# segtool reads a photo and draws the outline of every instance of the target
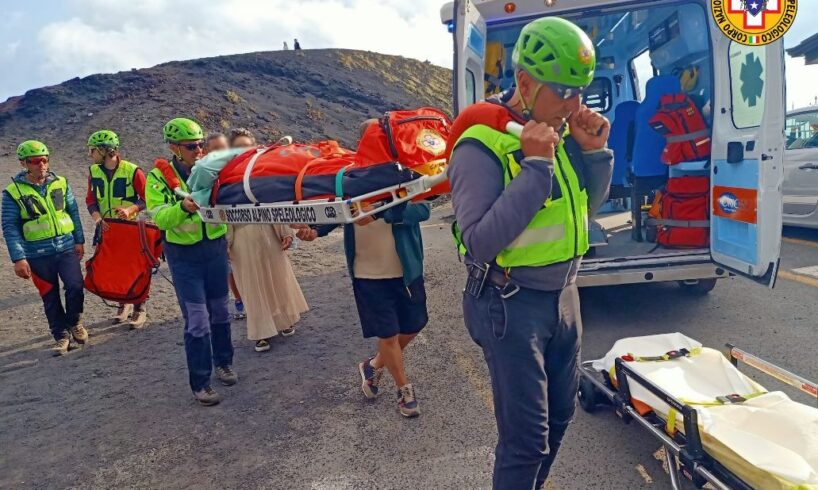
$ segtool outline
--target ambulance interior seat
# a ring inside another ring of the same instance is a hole
[[[666,182],[668,171],[667,166],[661,162],[661,156],[666,144],[666,139],[650,127],[649,121],[658,110],[661,97],[667,94],[676,94],[682,91],[679,79],[672,75],[657,75],[647,81],[644,99],[635,110],[633,152],[629,178],[631,186],[631,202],[633,225],[633,239],[642,242],[641,205],[645,197],[649,195],[651,191],[660,187]]]
[[[616,106],[613,123],[611,127],[608,143],[614,154],[614,165],[610,193],[610,199],[618,199],[630,197],[630,183],[628,179],[628,170],[631,166],[634,144],[634,125],[636,111],[640,103],[636,101],[623,101]]]

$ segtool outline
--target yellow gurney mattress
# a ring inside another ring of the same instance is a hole
[[[622,339],[617,341],[605,357],[592,363],[595,369],[612,373],[616,357],[631,354],[634,358],[661,356],[672,350],[688,349],[693,355],[666,361],[642,361],[628,362],[631,368],[670,395],[697,409],[702,443],[706,452],[733,473],[753,487],[767,489],[818,489],[818,409],[792,400],[782,392],[769,392],[735,368],[719,351],[707,348],[682,334],[675,333]],[[662,419],[667,420],[671,411],[669,406],[635,382],[628,384],[633,398],[649,405]],[[737,394],[750,398],[741,403],[722,405],[715,403],[718,396]],[[676,429],[683,430],[681,415],[676,413]]]

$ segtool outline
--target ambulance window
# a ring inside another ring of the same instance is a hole
[[[654,69],[650,58],[649,51],[647,49],[630,61],[630,72],[634,94],[634,99],[640,102],[643,100],[647,81],[654,76]]]
[[[610,110],[612,104],[611,99],[612,85],[610,80],[606,77],[600,77],[594,79],[582,94],[583,104],[594,111],[604,113]]]
[[[466,79],[465,78],[466,86],[466,99],[469,104],[476,103],[475,92],[475,78],[474,74],[471,70],[467,68],[465,73]]]
[[[765,71],[766,61],[765,46],[745,46],[731,41],[729,52],[729,65],[731,84],[731,95],[733,123],[736,128],[741,129],[756,127],[761,124],[765,105],[765,83],[766,75]]]

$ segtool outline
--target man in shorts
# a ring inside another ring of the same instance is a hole
[[[423,203],[411,203],[394,207],[344,226],[344,240],[345,252],[364,338],[378,338],[378,350],[376,355],[368,358],[358,364],[362,390],[366,398],[373,399],[378,396],[384,366],[392,376],[398,389],[398,410],[405,418],[416,417],[420,413],[413,386],[409,381],[404,367],[403,352],[428,321],[423,273],[423,248],[420,223],[430,218],[430,205]],[[331,232],[336,225],[317,226],[316,233],[301,232],[300,237],[308,241]]]

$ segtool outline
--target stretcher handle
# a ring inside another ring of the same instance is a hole
[[[179,197],[183,199],[190,197],[193,197],[188,193],[177,187],[173,190],[175,194]]]

